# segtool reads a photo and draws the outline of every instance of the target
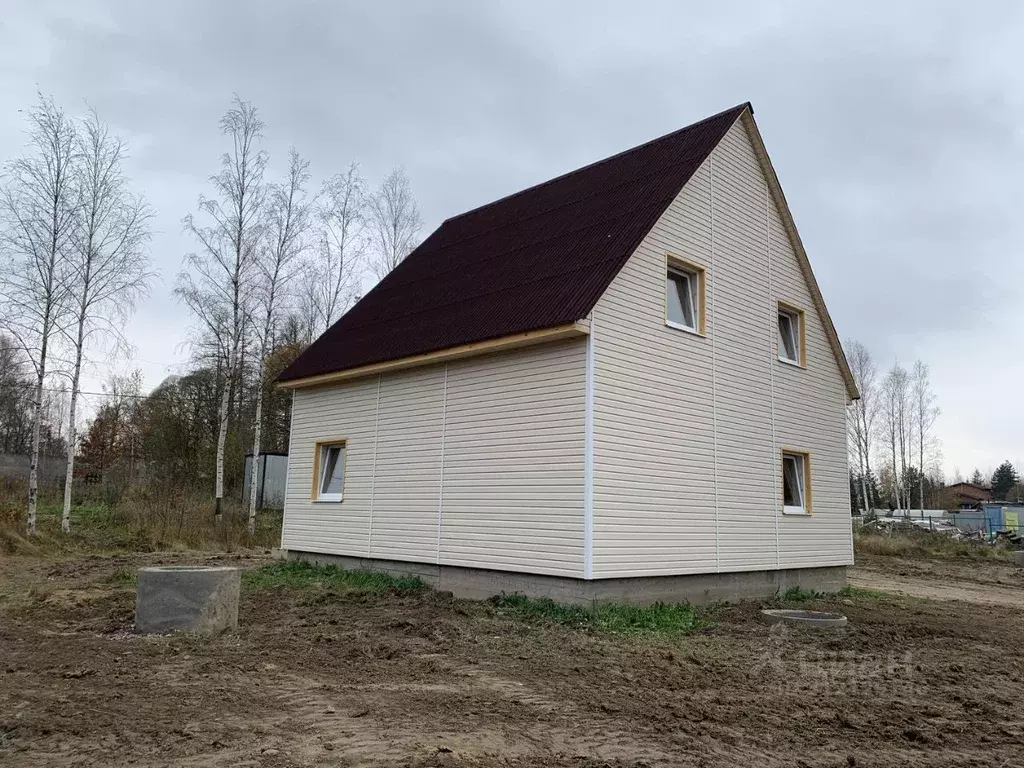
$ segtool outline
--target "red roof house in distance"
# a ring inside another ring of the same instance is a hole
[[[969,482],[960,482],[948,486],[948,490],[952,492],[956,500],[960,507],[972,507],[979,503],[992,500],[992,494],[990,489],[983,486],[974,484]]]

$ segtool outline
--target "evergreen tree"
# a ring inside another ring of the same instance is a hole
[[[970,480],[970,483],[980,486],[984,486],[984,479],[979,469],[975,468]]]
[[[992,477],[991,484],[992,494],[994,499],[1005,500],[1010,492],[1015,486],[1017,482],[1017,474],[1012,464],[1008,461],[1004,461],[995,471]]]

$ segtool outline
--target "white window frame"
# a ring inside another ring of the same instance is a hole
[[[344,488],[347,471],[347,441],[343,439],[332,439],[330,440],[318,441],[315,445],[315,467],[313,493],[313,500],[319,502],[342,502],[344,497]],[[336,448],[340,449],[341,474],[342,488],[340,492],[326,493],[323,489],[326,481],[327,459],[331,450]]]
[[[781,464],[782,482],[782,508],[783,514],[792,515],[809,515],[811,511],[810,476],[810,454],[798,451],[784,449],[781,454],[782,460]],[[800,505],[786,505],[785,500],[785,486],[788,466],[792,466],[795,474]]]
[[[781,362],[804,368],[806,363],[805,350],[804,315],[802,310],[780,303],[778,307],[778,357]],[[790,331],[790,340],[792,344],[795,356],[792,358],[787,355],[781,321],[783,317],[788,318]]]
[[[705,332],[705,311],[704,307],[705,283],[705,273],[702,267],[668,255],[666,261],[664,292],[665,310],[665,326],[702,336]],[[683,278],[686,282],[693,324],[689,325],[670,318],[670,291],[677,291],[675,278]]]

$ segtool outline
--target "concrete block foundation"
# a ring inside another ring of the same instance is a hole
[[[140,632],[156,634],[179,631],[213,634],[237,628],[240,581],[240,572],[238,568],[203,566],[159,566],[140,568],[137,577],[137,594],[135,620],[136,627]]]
[[[416,576],[435,589],[449,591],[459,598],[484,599],[503,593],[520,593],[535,597],[548,597],[560,603],[590,605],[606,602],[619,602],[642,605],[658,602],[687,602],[697,605],[715,602],[770,598],[797,586],[807,591],[836,592],[846,586],[846,566],[833,566],[793,569],[588,580],[526,573],[338,555],[283,549],[280,554],[287,559],[334,565],[347,569],[380,571],[399,576]]]

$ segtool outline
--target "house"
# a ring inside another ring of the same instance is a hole
[[[748,103],[626,151],[447,220],[279,377],[294,394],[282,547],[289,556],[418,574],[444,589],[469,596],[518,591],[566,601],[708,599],[767,594],[794,586],[827,590],[842,586],[852,555],[845,408],[858,393]]]
[[[991,490],[983,486],[968,482],[960,482],[948,486],[946,490],[950,495],[950,499],[956,502],[959,508],[964,509],[969,509],[974,508],[980,503],[992,500]]]

